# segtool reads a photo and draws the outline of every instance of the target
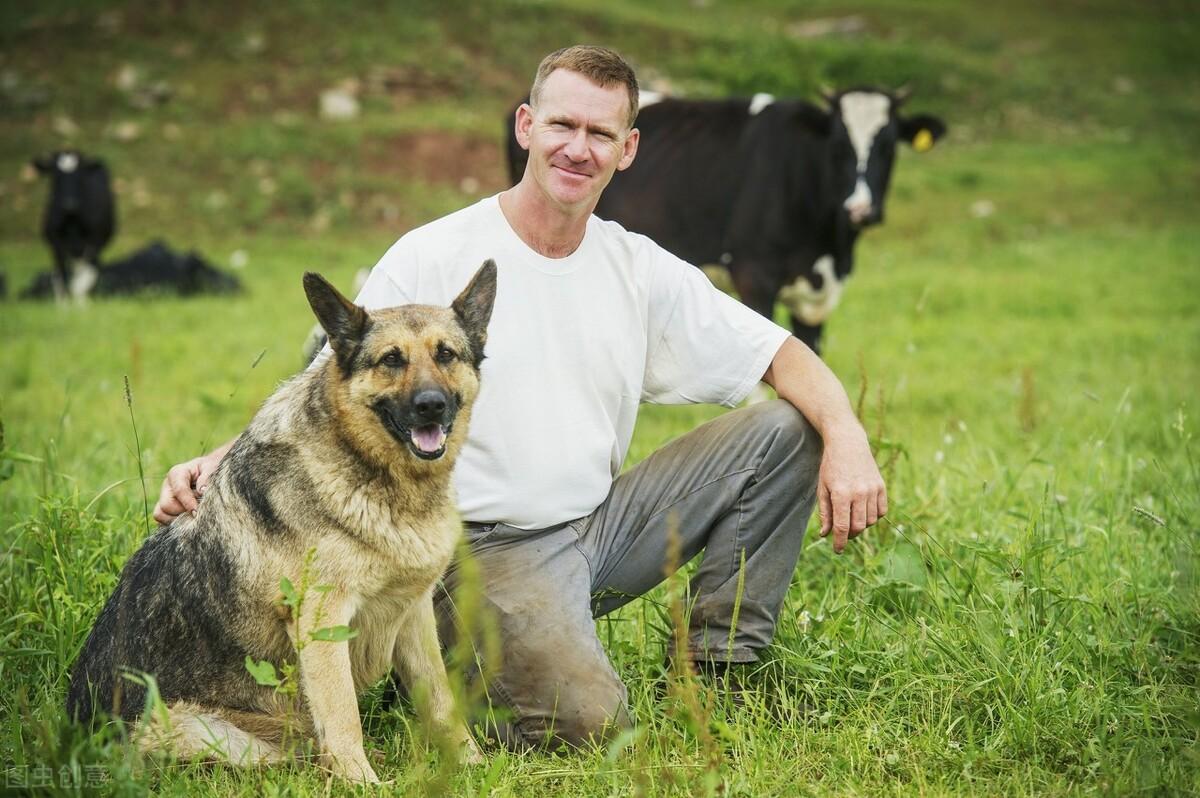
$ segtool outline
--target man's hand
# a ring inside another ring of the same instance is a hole
[[[871,452],[865,435],[857,424],[844,432],[827,433],[825,440],[817,490],[822,538],[833,532],[833,548],[836,553],[842,553],[848,540],[856,537],[887,513],[886,487]]]
[[[852,412],[848,397],[834,374],[806,345],[793,337],[783,343],[763,377],[764,381],[776,389],[780,397],[792,403],[820,433],[824,446],[817,490],[822,538],[833,532],[833,549],[839,554],[844,550],[847,540],[858,536],[865,528],[874,524],[888,511],[885,485],[870,449],[866,433]]]
[[[231,446],[231,442],[208,454],[174,466],[169,470],[161,488],[159,500],[154,509],[153,516],[158,523],[165,525],[184,512],[194,512],[207,486],[209,479]]]

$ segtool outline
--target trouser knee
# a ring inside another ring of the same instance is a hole
[[[765,438],[771,450],[790,451],[802,448],[820,451],[822,444],[820,437],[802,413],[790,403],[784,400],[778,399],[750,406],[741,411],[745,416],[739,421],[745,426],[747,433]]]
[[[536,710],[518,714],[511,725],[513,733],[499,735],[504,743],[515,748],[558,748],[564,746],[575,748],[604,745],[633,725],[627,705],[627,696],[623,685],[596,684],[576,685],[558,692],[555,696],[542,703],[549,711]]]

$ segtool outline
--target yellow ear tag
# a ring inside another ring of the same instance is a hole
[[[926,129],[921,129],[914,137],[912,144],[914,150],[920,153],[926,152],[932,148],[934,143],[932,134]]]

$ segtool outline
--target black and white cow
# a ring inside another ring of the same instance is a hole
[[[50,178],[51,188],[43,219],[42,235],[52,249],[55,263],[53,286],[56,298],[63,299],[68,293],[75,298],[85,298],[95,284],[101,253],[115,232],[115,204],[108,171],[103,162],[73,150],[65,150],[35,159],[33,163],[38,172]]]
[[[131,296],[144,293],[171,295],[186,297],[213,294],[236,294],[242,291],[241,283],[235,276],[219,270],[194,251],[183,253],[177,252],[161,241],[154,241],[129,255],[110,262],[98,270],[89,295],[94,297]],[[53,272],[38,273],[21,295],[24,299],[46,299],[53,295]]]
[[[906,95],[863,87],[825,95],[825,108],[800,100],[778,100],[762,93],[750,99],[684,100],[643,92],[637,125],[641,132],[638,155],[630,169],[617,173],[599,201],[595,214],[647,235],[672,253],[698,266],[719,265],[726,267],[743,302],[771,319],[777,299],[787,307],[796,336],[818,351],[823,324],[838,302],[853,265],[853,246],[862,229],[881,222],[898,141],[906,141],[919,151],[927,150],[947,129],[936,116],[901,114]],[[515,184],[523,174],[527,153],[516,143],[509,121],[509,172]]]

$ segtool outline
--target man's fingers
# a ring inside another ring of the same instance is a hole
[[[197,508],[198,503],[193,486],[198,475],[198,469],[189,465],[180,465],[174,467],[168,472],[164,489],[164,495],[169,491],[170,496],[180,507],[182,511],[192,512]]]
[[[850,502],[850,524],[848,537],[852,538],[855,537],[865,529],[866,525],[867,510],[865,497],[861,495],[856,495]]]
[[[821,521],[820,534],[823,537],[827,536],[831,530],[833,521],[830,497],[828,492],[822,484],[818,488],[818,497],[820,521]]]
[[[833,522],[833,547],[836,553],[841,553],[845,547],[849,534],[851,523],[851,499],[849,495],[836,493],[831,496],[832,500]]]
[[[865,503],[865,526],[869,527],[877,523],[879,519],[878,502],[878,497],[876,493],[872,492],[867,497]]]

